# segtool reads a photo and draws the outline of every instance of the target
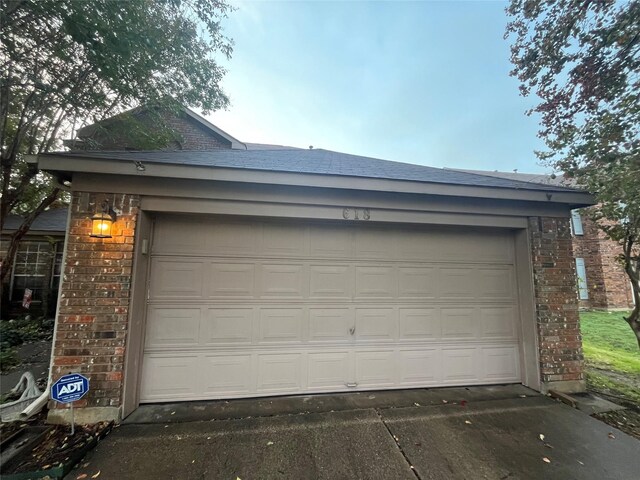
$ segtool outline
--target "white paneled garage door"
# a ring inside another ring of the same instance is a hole
[[[514,237],[507,231],[464,228],[378,226],[361,221],[345,224],[232,220],[209,217],[157,217],[152,250],[141,394],[141,402],[202,399],[431,386],[520,382],[517,291],[514,264]]]

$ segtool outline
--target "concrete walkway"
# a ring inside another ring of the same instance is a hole
[[[338,395],[149,406],[137,412],[139,423],[128,422],[115,429],[67,478],[89,478],[99,472],[104,479],[271,479],[517,479],[637,479],[640,468],[640,442],[574,409],[521,387],[480,387],[469,389],[415,390]],[[308,408],[291,411],[297,404]],[[190,409],[195,421],[187,421]]]

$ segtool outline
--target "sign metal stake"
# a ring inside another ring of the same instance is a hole
[[[75,428],[74,411],[74,406],[73,402],[70,403],[71,415],[71,435],[73,436],[75,432]]]

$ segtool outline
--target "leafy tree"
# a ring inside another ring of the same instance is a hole
[[[219,86],[225,71],[214,58],[219,53],[230,58],[233,43],[222,34],[220,23],[232,9],[224,0],[0,0],[0,64],[2,68],[0,91],[1,179],[0,230],[9,212],[25,215],[23,223],[12,235],[1,268],[1,281],[10,272],[17,245],[37,216],[60,199],[61,187],[54,180],[26,163],[23,156],[62,148],[61,139],[85,123],[92,123],[142,104],[174,109],[180,104],[198,108],[206,112],[225,107],[229,102]],[[167,139],[158,129],[147,129],[143,134],[147,146]]]
[[[527,113],[538,113],[541,117],[540,137],[545,141],[548,150],[536,153],[544,162],[564,172],[580,186],[593,193],[598,203],[588,211],[609,238],[619,242],[622,252],[619,259],[632,284],[635,307],[626,319],[640,343],[640,23],[640,1],[592,0],[512,0],[506,10],[510,17],[505,37],[516,37],[511,47],[513,68],[511,74],[519,79],[521,93],[526,96],[535,93],[539,98],[539,104]]]

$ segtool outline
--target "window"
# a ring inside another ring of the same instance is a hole
[[[52,265],[52,245],[48,242],[31,242],[27,241],[20,244],[14,262],[10,296],[11,300],[15,302],[21,302],[26,288],[31,289],[33,293],[32,296],[34,303],[42,302],[43,296],[43,291],[49,288],[50,277]]]
[[[581,300],[586,300],[589,298],[588,291],[586,272],[584,260],[583,258],[575,258],[578,287],[578,298]]]
[[[583,228],[581,220],[581,216],[579,210],[572,210],[571,213],[571,226],[573,235],[583,235]]]
[[[51,284],[51,291],[57,292],[60,284],[60,280],[62,269],[63,248],[64,244],[63,242],[59,242],[55,244],[54,248],[53,263],[52,267]]]

